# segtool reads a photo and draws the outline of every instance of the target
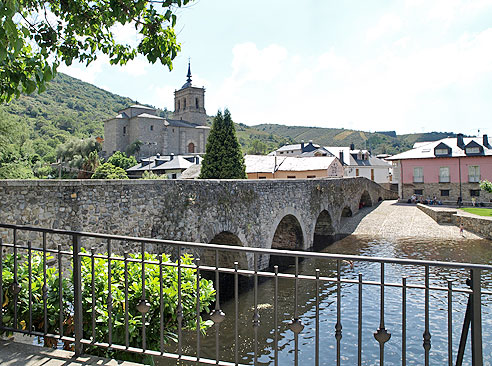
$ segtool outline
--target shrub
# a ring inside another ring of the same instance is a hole
[[[95,341],[100,342],[107,342],[109,315],[107,309],[108,281],[107,260],[102,258],[94,258],[94,287],[92,287],[92,257],[81,257],[83,325],[84,339],[92,339],[92,294],[95,294]],[[142,347],[142,315],[136,308],[142,297],[141,266],[141,254],[130,254],[127,262],[128,278],[128,296],[129,342],[130,347]],[[146,298],[150,307],[146,315],[146,340],[148,349],[159,350],[160,340],[160,265],[145,263],[145,280]],[[112,284],[111,288],[112,302],[112,340],[114,344],[125,345],[125,266],[123,260],[112,260],[111,265]],[[163,297],[164,343],[177,340],[178,267],[162,266]],[[44,284],[43,267],[43,256],[39,253],[33,253],[31,261],[32,265],[32,330],[44,332],[44,305],[42,288]],[[181,292],[183,312],[182,329],[187,330],[196,330],[196,270],[191,268],[181,268]],[[18,326],[25,331],[29,326],[29,276],[27,256],[18,255],[18,281],[21,288],[17,298]],[[59,334],[59,274],[58,267],[49,266],[46,271],[48,291],[47,301],[48,319],[48,333]],[[3,324],[9,327],[14,327],[14,304],[12,291],[13,275],[13,254],[7,254],[3,260],[3,296],[1,300],[4,305]],[[68,276],[65,272],[62,282],[64,335],[73,337],[73,295],[72,274],[70,269]],[[209,308],[215,299],[215,292],[212,281],[201,278],[200,283],[200,312],[210,312]],[[87,353],[123,359],[135,359],[135,356],[123,352],[87,346],[85,349]],[[193,258],[186,254],[180,259],[183,265],[193,265]],[[200,321],[202,332],[212,325],[211,321]],[[158,256],[145,253],[145,260],[157,262]],[[45,338],[45,346],[56,346],[56,340]],[[171,263],[170,259],[163,254],[161,263]],[[47,255],[47,262],[53,261],[53,256]],[[71,345],[65,344],[65,349],[70,349]]]

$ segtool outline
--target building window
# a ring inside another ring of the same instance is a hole
[[[449,167],[440,167],[439,170],[439,182],[442,183],[449,183],[450,181]]]
[[[441,149],[435,149],[435,154],[436,156],[443,155],[448,155],[449,153],[448,149],[444,148],[439,148]]]
[[[440,190],[440,194],[442,197],[446,197],[444,196],[448,197],[450,194],[450,190]]]
[[[316,178],[316,175],[308,175],[307,178]]]
[[[374,169],[371,169],[371,180],[374,181]]]
[[[153,131],[154,127],[152,124],[150,127],[150,131]]]
[[[479,154],[480,152],[480,148],[478,147],[467,147],[466,150],[466,154]]]
[[[469,182],[474,183],[476,183],[480,181],[480,166],[470,166],[468,167],[469,173]]]
[[[192,142],[188,144],[188,153],[194,153],[195,151],[195,146]]]
[[[199,108],[199,100],[197,97],[195,100],[195,104],[197,109]]]
[[[480,195],[480,190],[478,189],[472,189],[474,190],[470,190],[470,196],[473,197],[479,197]]]
[[[186,99],[183,99],[183,109],[186,109]]]
[[[280,152],[280,154],[283,154],[283,152]]]
[[[423,167],[414,167],[413,172],[413,182],[416,183],[423,183],[424,181],[423,171]]]
[[[180,108],[180,102],[178,99],[177,105],[177,109],[179,112]]]
[[[359,174],[359,170],[360,169],[356,168],[356,175],[358,178]]]
[[[266,176],[259,176],[258,179],[266,179]]]
[[[294,179],[297,177],[295,176],[287,176],[288,179]]]
[[[176,173],[172,173],[171,175],[171,179],[177,179],[177,174]]]
[[[123,129],[123,135],[127,134],[126,133],[126,126],[124,126]]]
[[[415,189],[414,192],[415,195],[423,195],[423,189]]]

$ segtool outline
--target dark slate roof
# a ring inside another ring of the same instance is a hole
[[[182,127],[195,128],[200,126],[201,125],[182,120],[166,119],[166,120],[169,125],[169,126],[176,127]]]

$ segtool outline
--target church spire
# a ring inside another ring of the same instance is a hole
[[[187,79],[187,83],[190,83],[191,86],[191,70],[190,59],[189,57],[188,68]]]

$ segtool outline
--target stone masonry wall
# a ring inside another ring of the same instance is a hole
[[[120,180],[64,180],[0,181],[0,223],[30,225],[48,228],[102,233],[208,243],[220,232],[230,232],[238,238],[244,246],[270,248],[276,228],[286,215],[293,215],[299,222],[303,236],[303,249],[311,248],[318,215],[324,210],[330,214],[335,231],[339,229],[341,213],[344,207],[349,207],[354,214],[358,211],[360,197],[367,190],[374,205],[380,199],[395,199],[397,195],[364,178],[345,178],[339,179],[287,180]],[[5,241],[7,231],[1,230]]]

